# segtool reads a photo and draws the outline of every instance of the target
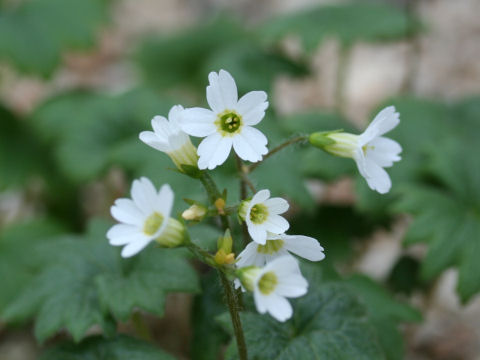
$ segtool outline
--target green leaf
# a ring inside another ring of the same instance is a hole
[[[78,344],[66,342],[47,350],[41,355],[39,360],[108,360],[112,359],[145,360],[174,360],[174,357],[162,350],[150,344],[134,338],[123,335],[113,338],[108,339],[100,336],[90,337]]]
[[[255,90],[269,90],[274,76],[280,73],[285,73],[293,75],[302,75],[306,73],[306,67],[291,60],[275,49],[266,49],[260,46],[255,35],[246,31],[236,19],[224,13],[207,22],[193,27],[173,36],[159,37],[152,37],[145,42],[139,50],[137,58],[147,83],[162,90],[180,86],[192,87],[204,93],[207,82],[207,76],[209,72],[224,69],[230,72],[235,79],[240,93]]]
[[[13,114],[0,104],[0,190],[9,187],[21,187],[34,175],[42,174],[44,170],[42,167],[49,161],[47,152],[39,143],[25,124]]]
[[[106,332],[112,315],[125,322],[133,309],[137,307],[161,316],[164,311],[165,296],[169,292],[197,292],[198,282],[195,273],[185,260],[184,251],[167,249],[146,249],[132,259],[122,259],[119,255],[119,249],[109,245],[105,235],[109,225],[95,220],[91,225],[87,235],[63,238],[48,249],[55,254],[55,258],[3,312],[2,317],[6,322],[16,322],[36,316],[35,335],[42,342],[63,328],[67,329],[72,335],[75,341],[79,341],[91,326],[99,324]]]
[[[0,57],[8,61],[21,71],[39,74],[45,76],[51,75],[60,62],[63,51],[69,49],[83,49],[93,45],[96,38],[96,32],[106,20],[107,6],[108,2],[104,0],[38,0],[23,2],[19,5],[0,9]]]
[[[53,221],[45,219],[37,219],[12,225],[2,230],[0,234],[0,277],[2,280],[2,290],[0,293],[0,313],[7,304],[13,302],[24,287],[28,285],[33,278],[53,256],[44,250],[45,243],[49,242],[64,231],[62,227]]]
[[[313,51],[321,41],[328,37],[335,37],[344,44],[348,45],[358,40],[371,41],[382,41],[402,38],[418,28],[418,24],[401,10],[387,4],[371,2],[352,2],[343,4],[322,5],[291,14],[275,18],[259,29],[259,34],[268,42],[275,42],[288,35],[298,35],[307,51]]]

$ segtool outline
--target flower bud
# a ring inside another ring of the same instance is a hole
[[[207,213],[207,208],[204,206],[200,204],[193,204],[187,209],[182,213],[182,218],[186,220],[199,221],[200,221],[204,218]]]
[[[318,132],[310,135],[309,142],[313,145],[320,148],[325,151],[333,155],[341,157],[353,158],[356,150],[358,146],[358,135],[342,132]]]
[[[220,215],[225,215],[225,210],[224,212],[225,206],[226,204],[224,199],[222,198],[218,198],[215,202],[214,204],[217,210]]]
[[[186,230],[184,225],[179,221],[173,218],[169,218],[167,225],[165,229],[159,237],[154,240],[162,246],[170,248],[179,246],[183,244],[185,240],[186,236]]]

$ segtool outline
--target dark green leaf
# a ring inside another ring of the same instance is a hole
[[[36,316],[35,334],[41,342],[65,327],[77,342],[92,325],[98,324],[107,329],[110,314],[126,322],[135,306],[158,315],[163,315],[165,297],[168,292],[194,292],[198,290],[196,274],[186,262],[182,251],[167,249],[146,249],[136,256],[128,260],[120,258],[118,249],[109,245],[105,235],[109,225],[98,221],[92,223],[87,236],[63,238],[48,249],[55,254],[55,258],[6,309],[2,315],[7,322],[20,321]]]
[[[52,348],[44,352],[39,360],[128,360],[174,360],[174,357],[160,349],[148,343],[122,335],[113,338],[109,339],[98,336],[88,338],[78,344],[68,343],[63,343]]]

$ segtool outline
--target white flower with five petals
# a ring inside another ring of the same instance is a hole
[[[171,108],[168,115],[168,120],[162,116],[156,116],[152,119],[151,124],[154,131],[144,131],[139,134],[140,140],[153,148],[169,155],[172,160],[179,169],[182,170],[181,165],[186,165],[197,166],[198,157],[196,151],[188,135],[182,131],[179,125],[179,120],[184,109],[181,105],[176,105]]]
[[[273,234],[269,234],[265,245],[261,245],[255,242],[250,242],[240,254],[238,255],[236,265],[239,268],[249,266],[263,266],[267,263],[281,256],[290,256],[291,253],[311,261],[322,261],[325,257],[324,250],[317,240],[311,237],[300,235],[291,235],[283,234],[277,235]]]
[[[282,256],[270,262],[263,268],[253,267],[247,267],[238,270],[239,278],[243,286],[249,291],[253,292],[255,304],[258,312],[262,314],[267,312],[273,317],[281,322],[285,321],[291,317],[293,313],[292,307],[286,298],[294,298],[302,296],[307,293],[308,283],[301,273],[296,259],[290,256]]]
[[[125,246],[121,253],[122,257],[130,257],[136,254],[146,247],[151,241],[161,236],[166,230],[173,204],[174,196],[173,192],[168,184],[163,185],[158,192],[149,179],[143,177],[133,182],[131,193],[132,199],[125,198],[117,199],[111,209],[111,216],[121,223],[113,226],[107,233],[107,237],[111,245],[118,246]]]
[[[397,126],[400,122],[399,115],[393,106],[389,106],[378,113],[378,114],[363,133],[359,135],[341,132],[323,133],[315,133],[310,136],[310,142],[314,145],[319,147],[332,154],[343,157],[353,158],[357,165],[359,172],[366,180],[370,188],[382,194],[386,193],[390,190],[392,183],[388,174],[384,168],[393,166],[393,163],[401,160],[400,154],[402,150],[401,146],[395,141],[386,137],[382,136]]]
[[[238,212],[240,218],[246,222],[248,231],[254,241],[261,245],[265,245],[267,240],[268,233],[277,234],[282,234],[289,229],[289,222],[280,215],[288,210],[289,206],[287,201],[278,197],[274,198],[270,198],[270,191],[265,189],[256,193],[251,200],[245,200],[240,204]]]
[[[206,90],[208,103],[211,109],[199,108],[190,108],[185,110],[180,123],[183,131],[190,135],[198,137],[206,137],[200,144],[197,152],[200,157],[198,163],[200,169],[212,169],[225,162],[233,146],[234,150],[241,159],[253,162],[259,162],[268,151],[266,145],[268,141],[264,134],[254,127],[262,120],[268,107],[267,94],[263,91],[251,91],[239,99],[235,82],[232,76],[226,70],[220,70],[218,74],[214,72],[209,73],[209,84]]]

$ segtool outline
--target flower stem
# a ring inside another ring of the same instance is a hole
[[[247,173],[251,173],[252,172],[261,164],[267,159],[276,153],[289,146],[290,145],[300,142],[307,141],[308,139],[308,135],[302,135],[287,140],[281,144],[277,146],[271,150],[264,156],[262,161],[260,162],[255,163],[249,166],[248,169]]]
[[[247,360],[247,349],[241,322],[239,314],[239,305],[231,282],[227,278],[225,274],[219,271],[220,278],[223,286],[226,297],[227,302],[229,309],[235,335],[239,357],[240,360]]]
[[[202,171],[199,178],[203,185],[207,193],[209,200],[213,206],[215,204],[216,200],[220,198],[221,194],[218,189],[214,181],[211,177],[206,171]],[[221,224],[224,231],[230,227],[228,217],[225,215],[220,215]]]

